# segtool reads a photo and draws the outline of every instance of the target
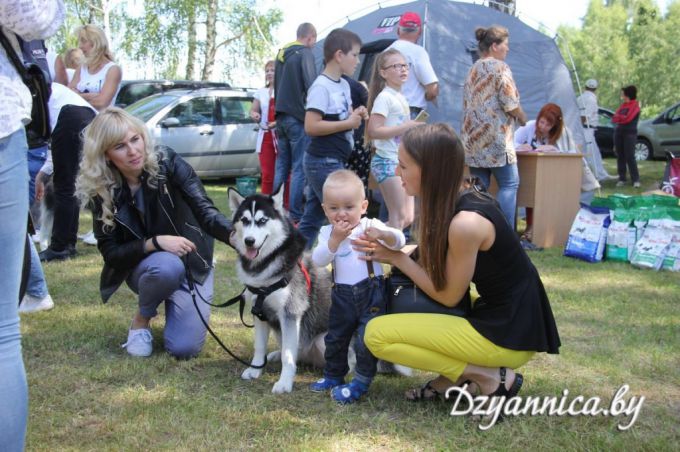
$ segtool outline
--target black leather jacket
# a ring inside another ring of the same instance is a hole
[[[113,202],[115,226],[114,230],[104,229],[104,223],[100,220],[102,208],[101,198],[95,198],[93,204],[93,227],[99,250],[104,260],[100,283],[100,291],[103,301],[107,301],[132,271],[149,254],[144,251],[145,240],[156,235],[182,235],[197,245],[197,251],[189,254],[185,259],[195,281],[203,283],[211,270],[213,257],[213,237],[228,244],[230,234],[233,230],[231,221],[221,214],[207,195],[201,182],[189,164],[171,150],[165,148],[161,153],[157,184],[156,188],[149,187],[146,173],[141,174],[144,205],[144,217],[138,212],[127,184],[115,189]]]

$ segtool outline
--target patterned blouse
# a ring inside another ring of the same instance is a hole
[[[461,138],[466,151],[466,164],[472,167],[486,168],[503,166],[516,163],[516,156],[513,143],[514,118],[506,113],[520,107],[519,93],[515,85],[510,68],[505,62],[494,58],[481,58],[471,67],[464,86],[463,105],[463,121],[461,129]]]

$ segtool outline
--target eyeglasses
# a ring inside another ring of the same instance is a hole
[[[383,67],[383,70],[393,69],[402,70],[407,70],[409,69],[409,65],[407,64],[394,64],[387,66]]]

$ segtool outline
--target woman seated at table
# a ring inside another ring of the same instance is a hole
[[[578,153],[578,148],[569,129],[565,126],[561,108],[553,103],[546,103],[539,112],[536,119],[528,122],[523,126],[517,129],[514,135],[514,145],[516,151],[559,152]],[[581,190],[586,193],[600,187],[584,160]],[[532,241],[533,208],[526,207],[526,228],[522,238],[528,242]]]

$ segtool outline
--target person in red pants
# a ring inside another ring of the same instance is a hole
[[[271,194],[273,190],[276,156],[276,129],[275,112],[274,89],[274,61],[270,60],[265,65],[265,77],[266,85],[255,93],[250,115],[259,125],[259,130],[256,150],[259,156],[261,171],[261,192],[264,194]],[[288,192],[288,184],[286,184],[284,202],[287,208]]]

